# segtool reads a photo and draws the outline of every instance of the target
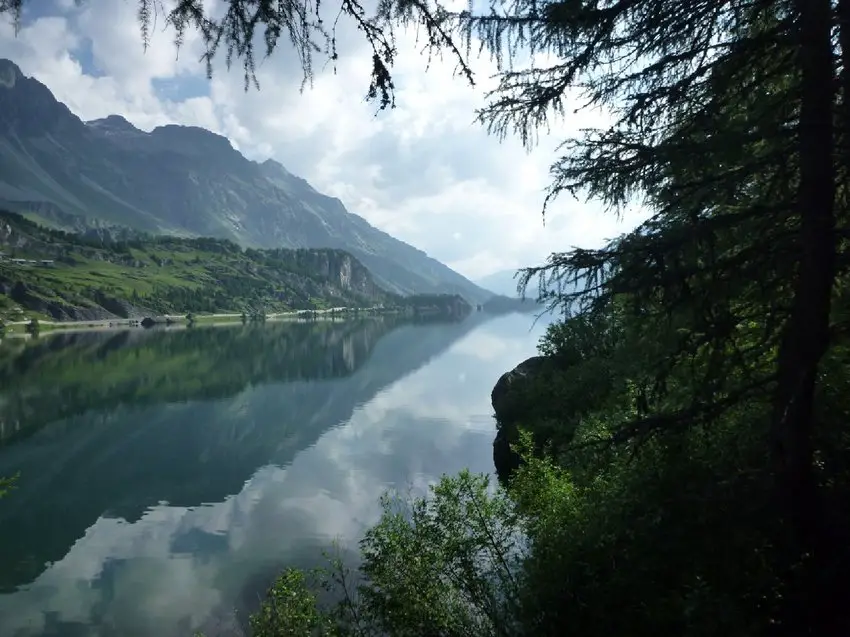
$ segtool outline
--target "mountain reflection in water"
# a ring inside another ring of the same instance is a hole
[[[529,331],[533,319],[525,314],[494,318],[476,313],[463,322],[411,324],[384,317],[359,321],[200,328],[179,331],[63,334],[0,346],[0,476],[20,472],[19,486],[0,505],[0,635],[186,635],[201,627],[209,637],[236,630],[233,609],[243,618],[276,572],[286,564],[311,565],[335,537],[347,548],[379,514],[378,496],[392,486],[423,488],[447,471],[492,471],[490,388],[501,373],[533,353],[543,325]]]

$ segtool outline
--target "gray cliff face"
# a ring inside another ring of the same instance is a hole
[[[43,210],[51,222],[63,229],[80,230],[68,218],[82,219],[89,225],[118,225],[153,233],[226,238],[248,247],[275,248],[330,248],[346,250],[363,263],[386,290],[400,294],[429,293],[459,294],[476,304],[492,295],[419,250],[369,225],[364,219],[347,211],[340,200],[324,195],[274,161],[251,162],[234,149],[227,138],[201,128],[170,125],[143,132],[118,115],[83,123],[39,81],[25,77],[13,63],[0,59],[0,203],[14,211]]]
[[[379,299],[384,296],[384,292],[373,280],[369,271],[360,263],[349,254],[340,250],[306,250],[301,252],[299,260],[305,270],[314,276],[327,281],[330,286],[342,292],[354,292],[367,299]]]
[[[341,290],[351,290],[366,294],[372,294],[376,289],[369,279],[368,271],[359,264],[354,262],[348,254],[337,252],[323,252],[318,254],[313,267],[320,275],[336,284]]]
[[[14,89],[18,79],[22,77],[20,71],[17,66],[8,60],[0,60],[0,89]]]

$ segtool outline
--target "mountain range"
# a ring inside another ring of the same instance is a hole
[[[365,219],[348,211],[339,199],[325,195],[275,161],[253,162],[234,149],[227,138],[199,127],[165,125],[145,133],[117,114],[84,123],[43,84],[24,75],[13,62],[0,59],[0,205],[56,229],[76,231],[105,225],[131,228],[153,234],[230,239],[243,246],[258,248],[334,248],[349,252],[369,269],[377,283],[388,291],[402,295],[440,293],[459,294],[475,304],[494,296],[427,254],[370,225]]]
[[[500,295],[510,298],[518,298],[517,286],[520,279],[516,277],[518,270],[501,270],[474,281],[476,285],[494,293]],[[534,292],[534,288],[532,285],[529,292]],[[535,295],[531,294],[532,298]]]

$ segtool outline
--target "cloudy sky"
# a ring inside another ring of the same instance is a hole
[[[551,209],[544,226],[541,210],[548,173],[558,143],[580,128],[605,123],[600,113],[580,113],[556,124],[536,149],[527,153],[516,138],[499,142],[474,121],[474,109],[484,104],[483,94],[496,68],[485,58],[471,61],[479,85],[475,89],[453,74],[453,63],[434,61],[428,69],[412,32],[401,36],[395,73],[397,109],[380,113],[363,99],[369,81],[370,57],[365,42],[350,28],[340,33],[340,58],[336,71],[318,59],[314,85],[301,93],[302,73],[293,52],[284,46],[258,68],[261,90],[244,93],[240,66],[227,73],[221,60],[211,82],[199,60],[200,44],[192,33],[177,57],[171,32],[155,28],[150,49],[143,51],[137,20],[135,0],[85,0],[80,7],[72,0],[28,0],[22,31],[15,37],[11,24],[0,22],[0,55],[16,62],[25,74],[36,77],[85,121],[119,113],[144,131],[168,123],[199,125],[224,135],[250,159],[274,158],[324,192],[341,198],[348,208],[385,231],[420,248],[473,279],[495,271],[535,264],[552,251],[596,245],[635,225],[641,214],[638,210],[619,221],[596,205],[563,198]]]

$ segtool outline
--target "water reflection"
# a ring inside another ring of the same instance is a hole
[[[47,357],[30,356],[30,375],[56,368],[44,383],[15,381],[30,394],[73,395],[86,406],[57,421],[46,418],[0,451],[0,474],[22,470],[22,486],[0,506],[0,577],[5,588],[30,584],[0,598],[0,634],[184,635],[201,626],[209,636],[238,629],[230,618],[232,609],[250,607],[273,574],[284,564],[309,563],[332,538],[354,539],[378,516],[377,497],[388,485],[425,485],[446,471],[492,469],[489,391],[500,372],[532,353],[539,328],[529,334],[530,318],[516,315],[484,323],[479,315],[459,324],[346,326],[348,338],[285,333],[290,327],[268,326],[263,348],[251,349],[241,335],[215,336],[215,346],[228,354],[208,352],[213,345],[157,342],[177,335],[153,335],[154,342],[126,340],[120,348],[87,342],[74,357],[64,347]],[[131,360],[147,348],[157,351],[155,372],[143,366],[121,378],[93,375],[120,365],[102,363],[112,357]],[[209,394],[201,375],[219,369],[218,394]],[[75,363],[64,372],[55,355]],[[303,355],[280,362],[300,345]],[[72,393],[53,378],[66,378]],[[213,356],[222,363],[221,369],[207,362]],[[173,351],[167,365],[158,356]],[[241,348],[228,341],[243,338]],[[91,393],[78,387],[97,386]]]

